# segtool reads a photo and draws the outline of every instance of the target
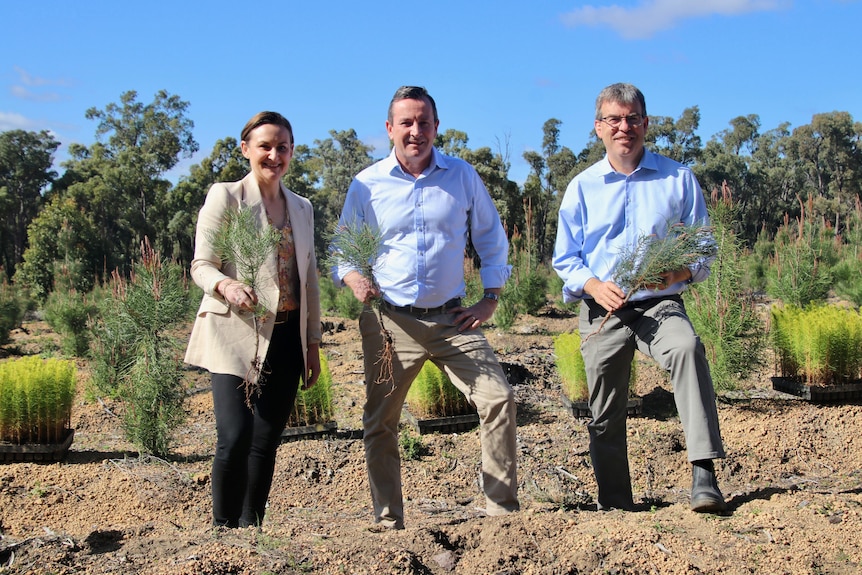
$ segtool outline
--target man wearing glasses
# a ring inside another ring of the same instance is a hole
[[[631,84],[614,84],[603,89],[596,100],[595,132],[605,145],[607,156],[575,177],[566,190],[560,209],[553,265],[564,282],[564,301],[581,301],[579,327],[590,396],[590,452],[598,487],[598,509],[634,509],[627,452],[626,421],[630,366],[636,348],[655,359],[670,375],[677,407],[685,435],[688,458],[692,465],[691,510],[698,512],[720,512],[728,508],[716,482],[713,459],[724,457],[713,386],[704,349],[687,316],[680,294],[690,283],[704,280],[710,273],[708,260],[680,269],[666,270],[662,284],[635,293],[625,302],[626,293],[611,279],[620,260],[645,235],[665,236],[670,224],[707,225],[707,207],[700,187],[690,168],[645,149],[645,135],[649,124],[643,92]],[[612,312],[607,322],[601,325],[608,312]]]

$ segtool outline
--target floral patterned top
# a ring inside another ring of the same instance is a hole
[[[278,267],[279,301],[277,308],[278,312],[295,310],[300,308],[300,293],[299,276],[295,252],[295,248],[289,211],[285,209],[285,219],[284,226],[280,229],[281,237],[278,247]],[[273,225],[272,220],[268,215],[269,224]]]

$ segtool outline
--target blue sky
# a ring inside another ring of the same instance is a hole
[[[0,58],[0,129],[50,130],[61,143],[57,160],[63,160],[68,143],[93,144],[96,123],[84,117],[86,109],[119,102],[121,93],[135,89],[140,102],[149,103],[161,88],[187,101],[200,152],[175,170],[174,178],[209,154],[216,140],[238,135],[247,119],[264,108],[279,111],[292,121],[298,143],[311,145],[334,130],[355,129],[360,139],[376,148],[375,158],[386,154],[385,114],[391,94],[402,84],[425,85],[437,101],[442,131],[451,127],[468,133],[470,147],[507,145],[514,180],[522,182],[528,172],[522,153],[541,146],[543,122],[552,117],[561,121],[561,142],[577,153],[588,143],[596,94],[605,85],[620,81],[635,83],[646,95],[649,114],[678,117],[687,106],[700,106],[700,135],[706,142],[738,115],[759,114],[762,132],[788,121],[793,128],[810,123],[813,114],[842,110],[862,122],[862,66],[860,59],[861,0],[597,0],[582,2],[553,0],[511,1],[438,0],[434,2],[378,1],[245,2],[56,0],[2,1],[2,54]]]

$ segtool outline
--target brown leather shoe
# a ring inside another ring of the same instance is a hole
[[[714,469],[714,464],[712,460],[700,460],[692,463],[692,471],[691,506],[692,511],[704,513],[713,513],[725,511],[728,505],[718,487]]]

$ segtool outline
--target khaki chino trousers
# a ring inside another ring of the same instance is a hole
[[[476,408],[480,422],[482,481],[487,515],[501,515],[518,509],[517,484],[516,406],[513,392],[492,349],[480,329],[459,332],[454,322],[455,313],[418,315],[384,307],[384,326],[391,333],[394,345],[393,382],[379,382],[381,365],[378,359],[383,344],[377,312],[367,309],[361,314],[359,322],[363,345],[366,385],[366,402],[363,415],[365,453],[375,521],[388,527],[404,528],[404,517],[398,434],[398,427],[405,398],[411,384],[428,359],[447,373],[453,383]]]

